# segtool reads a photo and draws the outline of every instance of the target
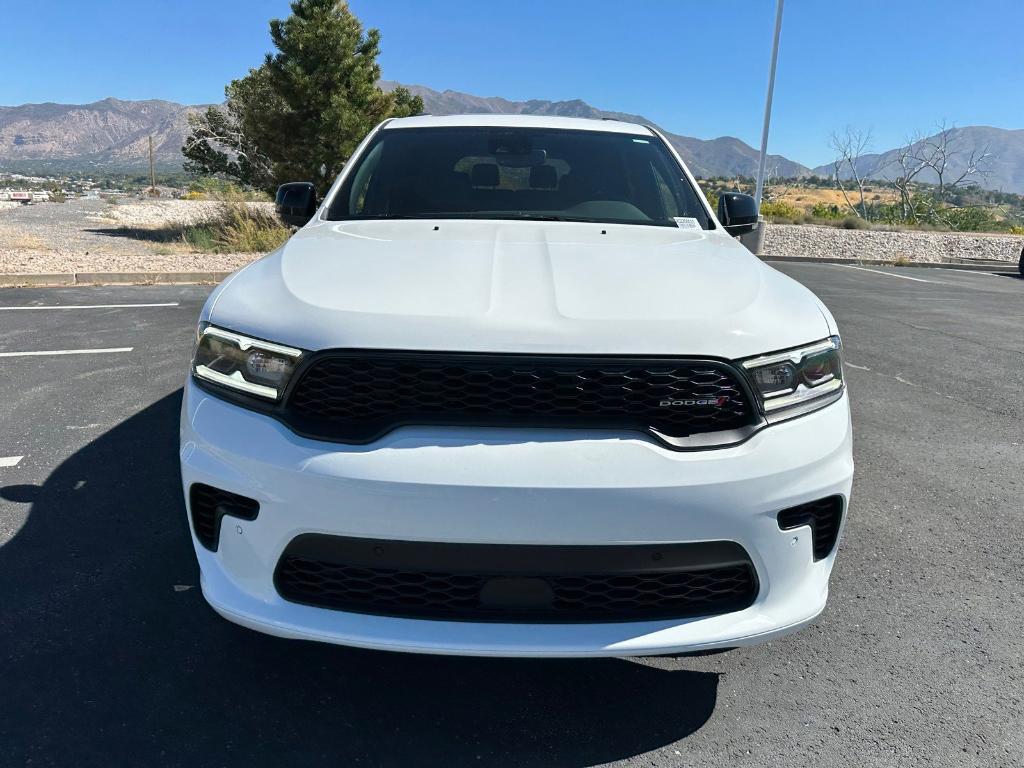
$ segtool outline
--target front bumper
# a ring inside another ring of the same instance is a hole
[[[767,428],[739,446],[713,451],[673,452],[645,438],[599,432],[526,429],[403,428],[365,446],[338,445],[300,438],[275,420],[209,396],[190,381],[186,385],[181,424],[181,463],[184,488],[203,483],[259,500],[261,512],[252,522],[225,516],[216,553],[196,544],[204,595],[217,612],[231,621],[274,635],[389,650],[470,655],[525,656],[620,656],[683,652],[755,644],[802,628],[824,609],[834,554],[814,562],[809,528],[781,531],[775,517],[781,509],[836,494],[848,500],[854,471],[847,396],[818,412]],[[273,573],[285,545],[302,533],[414,541],[517,544],[647,544],[724,540],[737,542],[749,552],[761,589],[751,607],[718,616],[623,623],[543,624],[481,623],[386,617],[330,610],[287,602],[274,590]]]

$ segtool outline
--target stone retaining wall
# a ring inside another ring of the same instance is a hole
[[[963,233],[902,231],[897,232],[845,229],[824,226],[767,224],[763,251],[764,255],[848,258],[875,258],[930,263],[968,261],[1001,261],[1017,263],[1024,248],[1024,236]]]

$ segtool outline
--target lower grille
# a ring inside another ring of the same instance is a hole
[[[279,594],[289,601],[326,608],[387,616],[457,620],[520,622],[634,621],[721,614],[749,607],[757,596],[757,578],[746,551],[734,542],[630,546],[548,546],[449,544],[371,540],[308,534],[292,540],[278,563],[274,579]]]
[[[196,537],[204,547],[214,552],[218,548],[221,520],[225,514],[248,520],[255,520],[259,511],[259,503],[252,499],[207,485],[197,483],[190,486],[189,505],[193,526]]]
[[[829,555],[836,545],[841,525],[843,505],[843,498],[839,496],[833,496],[785,509],[778,514],[778,524],[781,529],[786,530],[809,525],[812,530],[814,561],[823,559]]]

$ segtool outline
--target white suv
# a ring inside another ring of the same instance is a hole
[[[757,225],[751,198],[723,194],[716,219],[678,155],[656,130],[622,122],[540,117],[452,116],[391,119],[367,136],[319,206],[311,184],[284,185],[277,206],[285,219],[305,225],[279,250],[233,274],[212,293],[203,310],[181,418],[181,463],[184,491],[206,599],[224,618],[275,635],[390,650],[506,656],[602,656],[689,652],[754,644],[800,629],[821,613],[852,484],[851,428],[836,323],[815,295],[753,256],[732,237]]]

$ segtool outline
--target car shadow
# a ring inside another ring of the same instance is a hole
[[[216,616],[200,595],[197,569],[184,515],[177,456],[178,392],[133,415],[67,459],[39,486],[0,487],[4,504],[31,504],[24,527],[0,549],[0,689],[0,763],[75,765],[429,765],[586,766],[627,758],[670,744],[700,729],[714,711],[718,682],[716,674],[686,670],[680,661],[658,662],[661,668],[623,659],[575,660],[512,660],[435,657],[375,652],[272,638],[233,625]]]
[[[92,234],[124,239],[136,240],[155,243],[181,242],[183,234],[183,226],[170,226],[148,228],[144,227],[88,228],[85,232]]]

